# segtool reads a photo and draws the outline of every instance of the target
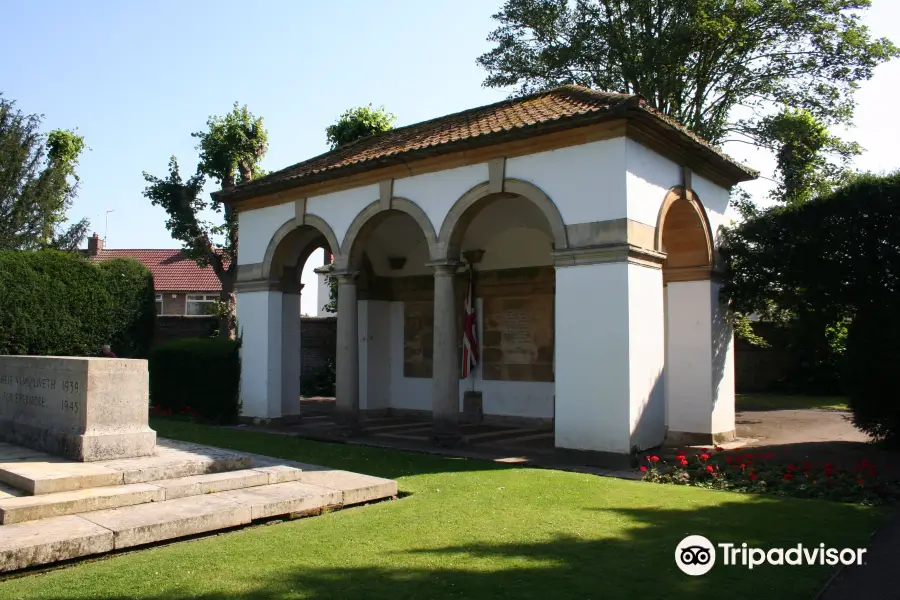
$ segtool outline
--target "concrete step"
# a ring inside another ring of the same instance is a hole
[[[109,486],[117,486],[246,469],[252,467],[252,460],[249,456],[227,450],[168,440],[160,440],[153,455],[149,457],[90,462],[77,462],[6,444],[0,444],[0,482],[10,485],[30,495],[39,495]]]
[[[291,482],[185,497],[176,499],[0,526],[0,573],[45,564],[249,524],[255,519],[298,513],[312,513],[324,508],[340,508],[343,492],[300,482]]]
[[[110,486],[31,496],[0,498],[0,524],[5,525],[55,517],[163,501],[204,494],[261,486],[299,479],[302,472],[298,469],[287,467],[263,467],[255,469],[206,474],[156,481],[149,483]]]

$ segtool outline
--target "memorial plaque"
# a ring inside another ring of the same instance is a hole
[[[553,296],[549,294],[540,294],[527,297],[489,297],[483,299],[484,321],[484,331],[482,343],[483,355],[483,379],[489,380],[534,381],[553,381]]]
[[[404,339],[403,362],[403,371],[404,377],[422,378],[431,378],[433,366],[433,336],[434,318],[433,301],[425,302],[404,302],[404,320],[403,329]]]
[[[15,356],[0,356],[0,441],[14,443],[76,460],[89,461],[146,456],[152,455],[157,435],[148,426],[148,380],[147,361],[140,360],[97,358]]]

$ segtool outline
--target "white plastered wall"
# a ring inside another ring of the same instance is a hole
[[[556,273],[556,400],[555,443],[561,448],[622,454],[652,446],[661,442],[664,436],[663,381],[664,348],[662,287],[659,271],[635,264],[618,262],[558,268]]]

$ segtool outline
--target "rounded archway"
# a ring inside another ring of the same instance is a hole
[[[478,321],[476,326],[480,358],[475,369],[459,382],[463,392],[476,405],[475,412],[483,413],[487,419],[519,423],[541,429],[549,428],[555,416],[555,282],[554,251],[568,249],[565,227],[557,207],[545,193],[530,183],[508,179],[503,182],[502,191],[492,191],[488,182],[472,188],[457,201],[444,220],[439,238],[440,258],[453,262],[461,260],[471,266],[471,272],[459,275],[456,288],[461,332],[463,299],[471,282]]]
[[[663,266],[664,282],[709,279],[713,263],[713,244],[709,223],[704,209],[700,201],[692,191],[677,187],[670,190],[664,201],[659,214],[656,238],[656,250],[665,253],[666,257]]]

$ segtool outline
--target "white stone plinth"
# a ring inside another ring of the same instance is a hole
[[[146,360],[70,357],[0,356],[0,440],[85,462],[111,459],[150,456],[156,444],[156,433],[148,427],[148,369]]]

